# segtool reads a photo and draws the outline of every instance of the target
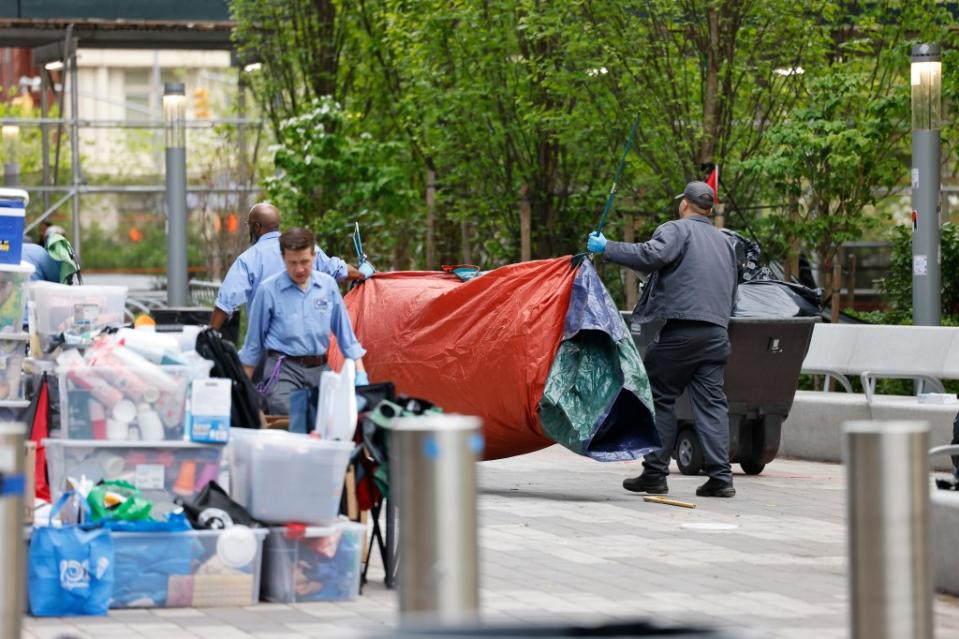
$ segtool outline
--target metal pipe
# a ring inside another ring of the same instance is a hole
[[[86,128],[130,128],[165,129],[165,120],[123,120],[101,119],[77,119],[79,126]],[[197,129],[207,129],[214,128],[220,125],[235,125],[258,126],[262,125],[263,121],[259,119],[243,118],[219,118],[221,119],[197,120],[191,120],[184,122],[183,127]],[[0,118],[0,125],[37,126],[56,124],[72,124],[72,118],[7,118]]]
[[[71,108],[71,127],[70,131],[71,143],[72,184],[74,192],[72,200],[72,248],[78,258],[82,257],[80,213],[80,200],[78,191],[81,181],[79,146],[79,136],[78,111],[79,107],[78,92],[78,69],[76,53],[75,49],[70,52],[69,58],[70,80],[71,88],[70,92]]]
[[[46,124],[41,124],[41,131],[42,173],[42,183],[44,187],[50,185],[50,153],[49,126]],[[41,114],[44,119],[49,115],[48,73],[45,68],[41,67],[40,71],[41,83]],[[45,192],[42,197],[43,210],[48,209],[50,204],[50,195]]]
[[[396,479],[394,496],[399,518],[399,589],[401,614],[408,620],[415,616],[443,622],[455,622],[479,614],[479,594],[476,489],[476,464],[482,453],[481,419],[474,417],[436,414],[395,419],[391,431],[391,477]]]
[[[933,635],[933,576],[930,552],[929,505],[928,422],[848,422],[843,425],[847,484],[847,497],[851,622],[853,639],[894,639],[904,637],[912,639],[931,639]]]
[[[99,193],[166,193],[166,186],[162,185],[81,185],[76,191],[82,194]],[[247,186],[237,185],[224,187],[208,186],[188,186],[187,191],[193,193],[223,193],[246,192],[258,192],[262,189],[257,185]],[[32,193],[71,193],[75,190],[70,186],[52,186],[48,187],[36,186],[21,186],[20,188]]]
[[[0,468],[0,637],[19,638],[21,629],[21,622],[25,609],[25,568],[23,528],[25,478],[24,473],[24,440],[27,427],[18,423],[0,423]]]
[[[69,192],[55,203],[44,211],[41,215],[24,228],[26,234],[43,222],[59,208],[64,203],[75,195],[72,189],[66,186],[66,188]],[[28,192],[33,189],[27,189]]]

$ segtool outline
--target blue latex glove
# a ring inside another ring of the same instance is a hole
[[[588,237],[587,246],[587,250],[592,253],[602,253],[605,251],[607,240],[602,233],[597,231],[592,233]]]
[[[359,265],[358,269],[364,276],[364,278],[368,278],[372,276],[376,272],[374,267],[366,260]]]
[[[356,371],[355,378],[355,386],[364,386],[369,385],[369,379],[367,373],[364,371]]]

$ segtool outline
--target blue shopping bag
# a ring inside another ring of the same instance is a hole
[[[35,616],[103,615],[107,613],[114,586],[114,553],[111,532],[103,527],[87,529],[77,525],[67,525],[57,528],[49,526],[33,528],[28,556],[28,596],[31,612]],[[74,493],[70,491],[61,497],[51,510],[50,522]],[[81,499],[82,508],[88,513],[90,507]]]

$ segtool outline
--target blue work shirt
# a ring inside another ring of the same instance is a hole
[[[258,287],[264,280],[277,273],[285,272],[285,266],[281,252],[279,241],[280,231],[274,231],[265,234],[239,256],[230,268],[219,289],[214,305],[230,315],[241,305],[246,304],[249,310]],[[317,245],[316,250],[315,270],[329,275],[339,282],[347,277],[347,265],[341,258],[327,256]]]
[[[56,283],[60,283],[60,263],[51,257],[44,247],[34,243],[24,243],[22,249],[22,260],[34,266],[35,270],[31,276],[31,281],[36,281],[41,280]]]
[[[355,336],[342,296],[335,280],[327,274],[313,271],[306,289],[301,289],[285,271],[265,279],[258,288],[250,308],[246,339],[238,357],[244,365],[255,366],[267,350],[275,350],[291,356],[314,356],[327,354],[331,333],[335,335],[341,352],[349,359],[359,359],[366,352]]]

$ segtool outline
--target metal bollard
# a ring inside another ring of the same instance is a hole
[[[478,559],[476,492],[476,464],[482,452],[481,419],[474,417],[438,414],[395,419],[391,428],[390,451],[390,475],[399,518],[399,589],[401,614],[408,618],[413,615],[444,622],[454,622],[477,615],[479,608]]]
[[[25,611],[25,547],[23,535],[24,491],[26,483],[24,475],[24,440],[27,427],[18,423],[0,423],[0,638],[20,638],[22,617]]]
[[[851,623],[853,639],[895,639],[906,637],[913,639],[931,639],[933,635],[933,584],[930,552],[928,443],[929,427],[927,422],[896,421],[892,422],[848,422],[843,425],[847,484],[847,497]]]

